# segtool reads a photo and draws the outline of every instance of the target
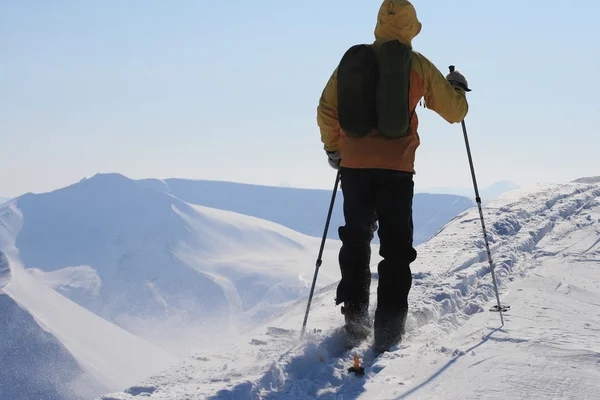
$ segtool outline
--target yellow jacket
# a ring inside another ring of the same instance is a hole
[[[343,167],[354,168],[378,168],[414,172],[415,153],[420,143],[418,132],[418,119],[416,112],[412,119],[409,135],[398,139],[390,139],[381,135],[375,130],[365,137],[353,138],[346,136],[341,130],[337,116],[337,68],[330,78],[321,96],[317,112],[317,120],[325,150],[330,151],[340,150]],[[412,56],[412,68],[410,82],[410,102],[411,110],[415,110],[420,100],[424,98],[426,107],[434,111],[450,123],[462,122],[468,111],[468,105],[465,92],[450,85],[440,71],[425,56],[413,51]],[[422,26],[411,3],[405,0],[385,0],[380,8],[375,33],[376,40],[373,45],[376,51],[384,42],[396,39],[412,48],[412,41],[421,30]]]

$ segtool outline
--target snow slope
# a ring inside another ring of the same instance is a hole
[[[11,199],[9,198],[4,198],[0,197],[0,204],[3,204],[9,201]]]
[[[352,398],[401,399],[407,398],[452,399],[596,399],[600,386],[598,371],[600,367],[600,204],[600,185],[562,184],[517,191],[503,197],[484,209],[503,302],[512,305],[504,327],[500,327],[498,315],[486,310],[495,303],[477,210],[469,210],[458,217],[431,240],[418,248],[420,258],[413,265],[414,278],[407,338],[398,347],[374,360],[368,343],[346,354],[340,347],[341,314],[333,305],[335,285],[323,288],[315,297],[307,336],[301,341],[298,334],[305,305],[303,300],[289,307],[284,314],[251,331],[235,344],[198,353],[176,366],[124,392],[103,396],[104,400],[135,398],[142,395],[157,399],[348,399]],[[353,353],[361,356],[367,375],[361,379],[347,373]]]
[[[150,187],[169,193],[186,202],[248,215],[274,222],[310,236],[321,237],[331,197],[331,191],[264,186],[224,182],[196,180],[168,179],[163,181],[147,180],[142,182]],[[430,194],[420,193],[415,195],[413,205],[414,223],[415,227],[414,238],[416,244],[420,244],[430,238],[454,216],[473,206],[473,201],[466,197],[444,194]],[[342,208],[343,194],[340,190],[331,221],[333,227],[328,234],[329,238],[338,239],[337,227],[344,224]],[[379,243],[376,236],[373,243]],[[473,197],[472,193],[467,193],[469,197]]]
[[[4,367],[0,369],[0,399],[23,400],[35,399],[40,400],[56,399],[69,400],[90,399],[110,389],[86,373],[74,358],[52,334],[43,330],[29,313],[23,309],[11,298],[7,295],[0,294],[0,353],[0,358]]]
[[[117,388],[126,386],[173,363],[176,358],[100,318],[67,299],[30,275],[19,264],[11,264],[11,281],[2,291],[33,316],[39,325],[54,336],[90,375],[105,386]]]

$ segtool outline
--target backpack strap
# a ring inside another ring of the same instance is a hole
[[[411,112],[410,105],[410,81],[412,62],[412,52],[410,48],[396,39],[383,44],[379,52],[379,77],[376,102],[377,114],[377,126],[380,133],[384,136],[391,138],[399,138],[408,135],[411,120],[415,113],[416,109]]]
[[[376,97],[378,77],[378,62],[376,53],[372,46],[364,44],[360,44],[351,47],[344,55],[339,65],[337,78],[338,102],[338,118],[340,126],[343,132],[350,137],[362,137],[367,135],[377,126]]]

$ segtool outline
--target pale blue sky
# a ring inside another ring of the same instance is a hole
[[[379,0],[227,1],[106,0],[86,1],[0,0],[0,195],[10,196],[54,189],[99,172],[119,172],[133,178],[195,178],[330,189],[335,174],[326,163],[316,124],[316,105],[323,86],[349,45],[372,41]],[[524,185],[539,182],[568,180],[586,175],[600,175],[598,118],[600,113],[600,7],[596,1],[584,0],[569,3],[556,0],[503,1],[457,0],[451,2],[414,0],[423,30],[413,44],[445,73],[449,64],[456,64],[469,78],[473,91],[469,96],[471,109],[467,121],[481,186],[505,179]],[[417,154],[417,188],[471,185],[460,125],[449,125],[430,111],[419,108],[421,144]]]

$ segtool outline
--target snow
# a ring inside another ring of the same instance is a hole
[[[306,304],[305,299],[290,305],[281,315],[270,318],[232,343],[197,352],[179,364],[123,392],[107,395],[102,399],[132,399],[139,395],[157,399],[334,399],[361,398],[393,399],[416,398],[445,399],[595,399],[599,390],[600,338],[600,186],[573,183],[540,186],[503,195],[484,209],[503,303],[513,307],[505,314],[506,325],[501,328],[498,314],[487,311],[495,302],[477,209],[470,209],[457,217],[428,242],[418,247],[419,258],[413,265],[414,284],[410,299],[411,310],[407,324],[408,334],[404,341],[391,352],[374,359],[368,342],[348,353],[339,346],[342,317],[334,306],[335,283],[321,288],[315,295],[307,336],[300,340],[299,333]],[[346,373],[355,353],[360,357],[367,372],[363,379]],[[375,301],[376,283],[374,279],[371,298]],[[330,260],[335,249],[330,247],[326,252]],[[372,267],[374,271],[378,259],[374,257]]]
[[[0,357],[3,365],[10,368],[0,368],[0,398],[13,400],[48,399],[75,400],[90,399],[109,390],[82,369],[80,365],[53,335],[41,329],[32,316],[7,295],[0,294]]]
[[[510,291],[502,300],[516,307],[508,315],[505,329],[498,328],[497,316],[490,314],[479,314],[450,336],[442,340],[426,352],[421,352],[419,362],[409,366],[395,365],[393,374],[383,372],[364,386],[367,393],[376,394],[377,398],[446,398],[451,399],[474,398],[499,399],[596,399],[600,384],[597,379],[600,366],[600,341],[598,337],[600,330],[600,282],[597,262],[578,262],[571,265],[551,259],[540,262],[531,276],[509,287]],[[408,390],[397,390],[391,375],[409,378],[401,382],[412,387]]]

